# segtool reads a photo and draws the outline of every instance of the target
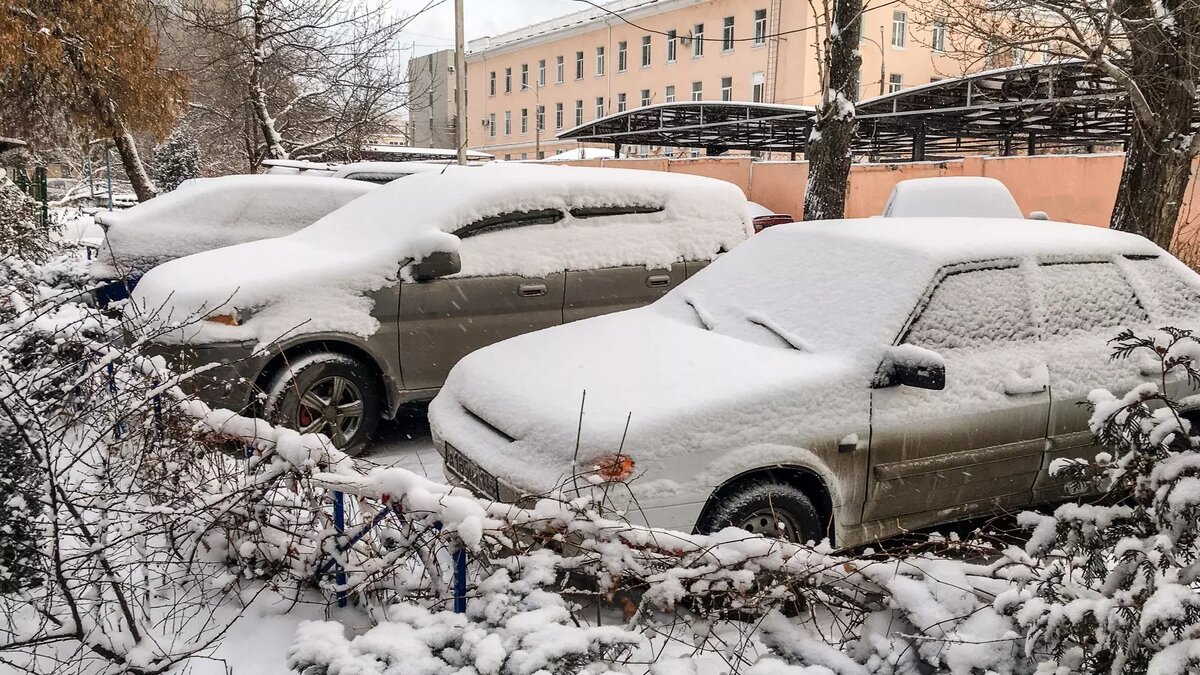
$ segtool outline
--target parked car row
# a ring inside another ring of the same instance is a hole
[[[764,223],[737,187],[714,179],[630,170],[500,165],[419,173],[381,186],[288,235],[205,251],[159,265],[144,274],[125,310],[130,329],[178,365],[208,367],[190,381],[198,395],[217,406],[265,415],[309,432],[322,432],[350,453],[363,449],[379,422],[408,401],[430,400],[430,425],[449,478],[494,499],[516,502],[554,490],[607,490],[609,502],[640,514],[651,525],[706,532],[730,526],[801,540],[826,538],[849,547],[901,531],[1066,496],[1070,486],[1049,471],[1055,459],[1095,455],[1084,402],[1094,388],[1126,389],[1145,379],[1139,363],[1108,360],[1108,341],[1119,328],[1190,327],[1200,319],[1200,276],[1143,238],[1099,228],[1027,219],[989,183],[957,183],[944,204],[931,183],[899,190],[885,218],[789,224]]]

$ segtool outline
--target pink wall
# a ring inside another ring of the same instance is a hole
[[[885,164],[860,164],[852,167],[846,212],[848,217],[865,217],[881,213],[890,192],[899,180],[941,176],[984,176],[996,178],[1006,184],[1024,212],[1043,210],[1056,220],[1105,226],[1110,218],[1123,159],[1121,154],[1078,155],[995,158],[974,157],[951,161]],[[705,157],[692,159],[654,159],[592,160],[570,164],[655,170],[715,177],[738,185],[749,198],[777,212],[801,216],[808,169],[807,162],[753,162],[748,158]],[[1197,186],[1192,184],[1181,220],[1187,222],[1192,218],[1190,205]]]

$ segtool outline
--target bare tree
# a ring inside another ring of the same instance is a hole
[[[1125,162],[1111,222],[1112,228],[1142,234],[1165,248],[1171,245],[1193,161],[1200,151],[1200,139],[1190,128],[1200,77],[1200,3],[1193,0],[1116,0],[1107,3],[1079,0],[940,0],[932,14],[947,22],[955,50],[965,58],[990,65],[1022,64],[1026,53],[1039,52],[1047,59],[1071,58],[1085,60],[1122,87],[1130,100],[1132,119]]]
[[[821,98],[815,113],[815,123],[806,148],[806,156],[809,161],[809,175],[805,194],[804,219],[809,220],[843,217],[851,162],[851,145],[856,127],[854,102],[858,96],[861,56],[859,50],[864,0],[809,0],[813,15],[817,18],[818,64],[821,86]]]
[[[316,158],[332,154],[353,154],[361,140],[388,127],[393,116],[404,106],[405,70],[396,47],[399,34],[413,17],[435,3],[431,0],[412,14],[398,16],[385,4],[348,3],[337,0],[246,0],[227,4],[195,1],[170,10],[179,29],[179,64],[197,83],[190,106],[199,126],[224,129],[226,139],[238,138],[252,171],[263,159]]]

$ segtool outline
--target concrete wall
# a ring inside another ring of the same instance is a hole
[[[1006,184],[1024,212],[1043,210],[1056,220],[1105,226],[1110,218],[1123,160],[1122,154],[1077,155],[994,158],[975,157],[952,161],[886,164],[859,164],[852,168],[847,206],[847,217],[865,217],[881,213],[892,187],[900,180],[941,176],[984,176],[998,179]],[[777,212],[789,213],[799,218],[803,211],[804,192],[808,174],[807,162],[753,162],[748,158],[705,157],[689,159],[646,159],[590,160],[571,164],[677,172],[718,178],[738,185],[749,198]],[[1193,183],[1181,222],[1190,220],[1190,197],[1197,187]]]

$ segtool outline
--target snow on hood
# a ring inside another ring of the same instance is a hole
[[[852,359],[841,355],[805,353],[781,344],[763,346],[705,330],[697,324],[673,319],[643,308],[572,323],[507,340],[466,356],[454,369],[430,409],[430,420],[439,436],[471,448],[471,457],[498,476],[523,487],[545,491],[571,475],[577,432],[580,439],[579,464],[585,467],[596,457],[621,451],[634,457],[640,471],[712,446],[714,437],[734,449],[741,433],[754,434],[745,444],[775,440],[766,420],[820,419],[820,406],[836,406],[834,391],[853,381],[861,391],[868,374],[855,378]],[[470,442],[470,435],[479,431],[481,419],[515,440],[506,444]],[[805,431],[822,432],[819,420]],[[799,425],[789,424],[793,440]]]
[[[555,224],[522,227],[501,246],[488,236],[469,238],[462,246],[463,274],[479,276],[517,274],[534,277],[568,269],[630,265],[661,266],[686,259],[710,259],[742,242],[752,230],[745,212],[745,197],[735,185],[713,179],[633,170],[517,165],[476,167],[447,166],[445,171],[419,173],[385,185],[289,236],[210,251],[166,263],[149,272],[136,286],[127,316],[158,330],[166,324],[191,323],[163,339],[211,342],[255,339],[268,344],[288,332],[340,331],[367,337],[377,329],[368,294],[396,281],[401,264],[440,251],[459,251],[461,242],[451,233],[479,219],[511,212],[634,205],[663,207],[661,212],[631,216],[615,228],[594,226],[599,219],[576,220],[569,217]],[[242,326],[227,326],[194,319],[235,308],[244,321]],[[554,255],[526,255],[528,237],[552,240]]]
[[[92,268],[93,278],[110,279],[129,274],[139,274],[169,260],[229,245],[291,234],[376,188],[374,184],[346,180],[332,181],[310,176],[238,175],[188,180],[175,190],[123,211],[97,213],[96,221],[106,228],[106,239]]]

